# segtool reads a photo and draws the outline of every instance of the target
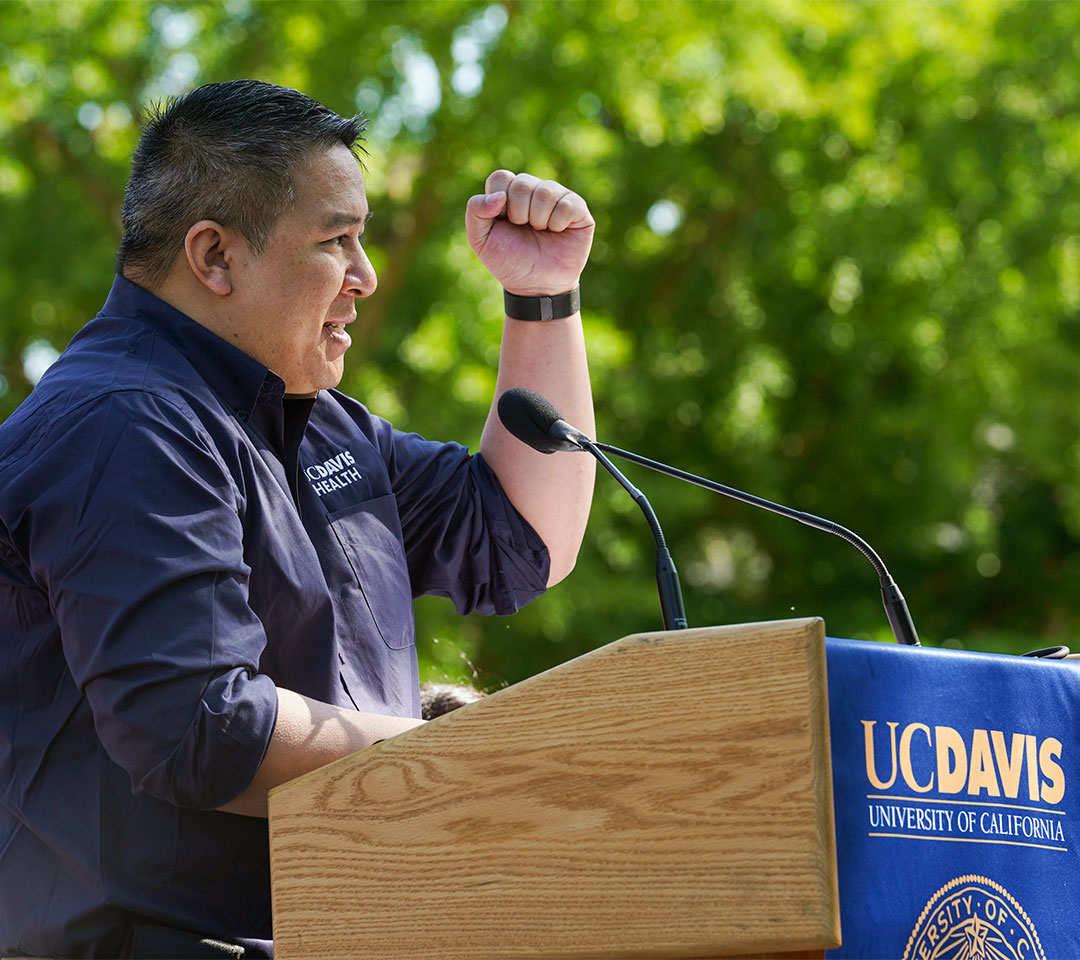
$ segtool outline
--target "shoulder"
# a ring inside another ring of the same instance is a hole
[[[320,398],[326,395],[327,405],[324,410],[333,410],[336,415],[344,417],[357,429],[388,452],[395,446],[412,447],[420,444],[427,448],[438,449],[450,448],[462,450],[467,449],[457,442],[431,440],[416,432],[398,429],[390,421],[371,412],[364,404],[335,389],[320,394]]]
[[[418,433],[398,429],[388,420],[370,412],[364,404],[336,390],[325,391],[327,404],[324,410],[334,416],[343,418],[351,427],[365,436],[379,451],[380,455],[391,471],[435,460],[442,460],[458,462],[469,459],[469,450],[460,443],[431,440]]]
[[[48,498],[48,493],[69,490],[80,483],[92,484],[95,476],[120,459],[148,463],[167,461],[176,465],[204,463],[215,475],[224,466],[212,440],[182,389],[148,375],[144,364],[117,356],[111,376],[91,377],[97,366],[78,355],[64,355],[57,361],[23,404],[0,427],[0,499],[7,508]]]
[[[156,390],[152,385],[125,383],[120,376],[110,384],[51,384],[34,392],[0,427],[0,472],[21,460],[42,456],[71,454],[92,444],[99,447],[111,437],[123,432],[136,432],[140,429],[179,431],[194,436],[206,436],[198,418],[182,392],[162,385]]]
[[[213,456],[210,439],[193,412],[177,399],[142,389],[113,388],[57,408],[32,396],[0,428],[0,487],[28,483],[34,486],[55,486],[62,477],[76,475],[122,453],[135,457],[158,450],[177,463],[196,457]]]
[[[139,421],[182,418],[195,426],[202,418],[195,412],[200,406],[214,403],[208,387],[184,356],[161,333],[148,324],[130,319],[99,316],[85,326],[39,381],[29,397],[0,428],[0,464],[5,460],[4,449],[25,440],[27,431],[38,434],[44,431],[66,433],[88,419],[99,422],[110,417],[130,417]]]
[[[339,424],[345,429],[358,431],[374,442],[384,435],[389,434],[393,429],[389,421],[371,413],[367,406],[337,389],[320,391],[313,413],[322,421]]]

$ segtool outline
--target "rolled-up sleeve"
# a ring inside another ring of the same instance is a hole
[[[451,599],[459,613],[511,614],[546,590],[550,561],[545,543],[508,500],[497,478],[480,454],[470,455],[465,447],[455,443],[438,443],[390,429],[386,424],[380,439],[398,506],[414,595],[435,594]]]
[[[78,462],[66,462],[36,500],[29,524],[35,579],[45,587],[58,622],[64,653],[75,682],[88,700],[99,737],[109,756],[129,774],[134,788],[180,806],[211,810],[231,800],[249,785],[264,756],[276,722],[277,698],[274,682],[257,671],[266,640],[264,629],[247,602],[248,568],[243,560],[242,498],[234,480],[193,417],[166,400],[144,393],[122,391],[91,403],[54,428],[52,442],[79,450]]]

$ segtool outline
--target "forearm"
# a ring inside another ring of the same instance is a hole
[[[227,812],[259,817],[267,817],[267,797],[270,789],[333,761],[349,755],[420,724],[420,720],[359,712],[327,704],[279,687],[277,722],[266,754],[252,782],[246,790],[220,809]]]
[[[497,400],[506,389],[523,386],[544,396],[561,409],[568,421],[587,433],[594,433],[592,406],[580,313],[563,319],[543,321],[505,319],[496,398],[481,440],[481,451],[499,479],[510,500],[545,542],[550,556],[549,586],[572,571],[584,532],[591,503],[595,464],[586,454],[540,454],[511,436],[502,426],[497,413]],[[471,248],[508,293],[527,298],[555,296],[577,287],[591,247],[595,222],[583,199],[559,183],[497,169],[485,181],[486,194],[473,196],[466,207],[466,227]]]
[[[480,446],[481,453],[497,475],[509,499],[545,542],[551,558],[549,585],[557,583],[572,571],[588,519],[595,473],[595,462],[589,454],[559,453],[549,455],[538,453],[508,433],[500,422],[496,409],[498,397],[510,387],[526,387],[548,398],[563,414],[565,419],[591,436],[595,432],[591,392],[580,313],[562,320],[542,322],[505,320],[495,401],[487,419]]]

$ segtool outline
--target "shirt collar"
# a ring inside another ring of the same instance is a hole
[[[121,275],[117,275],[99,316],[136,318],[151,325],[163,334],[232,411],[245,420],[249,418],[260,399],[280,401],[284,394],[284,381],[259,362],[177,309]]]

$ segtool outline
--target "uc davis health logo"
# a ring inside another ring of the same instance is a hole
[[[926,904],[912,932],[903,955],[903,960],[1046,960],[1035,928],[1024,910],[1004,887],[984,876],[968,875],[953,879],[938,890]]]

